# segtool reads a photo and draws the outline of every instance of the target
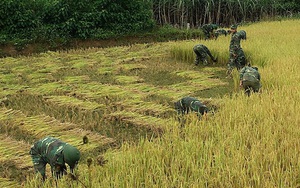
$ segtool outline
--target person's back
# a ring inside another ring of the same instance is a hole
[[[241,41],[241,39],[246,40],[247,39],[246,32],[247,31],[241,30],[237,32],[238,36],[240,39]]]
[[[71,172],[72,172],[80,158],[80,153],[78,149],[56,138],[51,137],[47,137],[45,138],[40,140],[35,143],[31,148],[30,152],[34,166],[35,171],[41,173],[41,174],[44,180],[46,177],[45,171],[46,167],[46,164],[50,164],[52,173],[58,178],[62,176],[66,171],[66,167],[65,163],[67,163],[70,167]]]
[[[198,44],[194,46],[193,50],[199,52],[197,53],[202,54],[203,57],[207,56],[208,52],[209,54],[210,52],[206,46],[202,44]]]
[[[195,64],[196,66],[199,65],[200,61],[204,62],[203,63],[203,65],[208,65],[207,55],[208,56],[213,60],[211,61],[217,62],[217,59],[213,57],[210,51],[205,45],[201,44],[198,44],[193,47],[193,50],[196,55]]]
[[[42,140],[36,143],[35,147],[38,153],[43,156],[47,163],[52,164],[57,160],[55,158],[55,161],[52,161],[57,154],[58,153],[62,150],[63,147],[66,143],[63,142],[58,139],[51,137],[47,137]]]
[[[175,109],[177,110],[178,114],[187,114],[191,111],[195,112],[202,115],[208,112],[209,110],[206,106],[197,99],[193,97],[184,97],[175,103]]]
[[[244,88],[245,92],[249,95],[251,90],[254,92],[258,92],[261,86],[260,83],[260,75],[257,67],[245,66],[240,71],[240,86]]]
[[[211,29],[212,31],[212,28],[210,24],[205,24],[201,26],[201,29],[209,32]]]
[[[205,24],[201,26],[201,28],[205,36],[205,39],[211,39],[209,38],[213,37],[214,33],[212,32],[219,27],[218,26],[217,24]]]
[[[215,39],[216,39],[221,35],[227,36],[228,33],[229,32],[224,29],[219,29],[215,31],[214,34]]]
[[[211,24],[212,29],[215,30],[219,28],[219,25],[217,24]]]

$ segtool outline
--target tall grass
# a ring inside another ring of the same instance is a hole
[[[203,44],[208,47],[208,48],[211,52],[213,56],[218,58],[218,64],[225,65],[226,65],[228,61],[228,57],[227,52],[229,48],[229,41],[230,37],[228,35],[225,39],[225,37],[219,37],[217,41],[212,40],[208,41],[198,40],[194,40],[188,41],[184,43],[177,43],[172,46],[170,50],[171,56],[177,60],[182,61],[188,63],[194,63],[196,57],[194,51],[193,52],[193,47],[198,44]],[[212,63],[211,59],[208,56],[208,60]]]
[[[258,66],[262,79],[262,92],[246,97],[242,91],[237,91],[233,96],[226,95],[219,100],[219,110],[214,116],[200,122],[193,116],[188,116],[185,128],[179,128],[178,122],[170,119],[167,130],[162,137],[154,139],[142,139],[135,145],[124,143],[120,149],[106,152],[105,157],[109,161],[103,168],[95,163],[89,168],[83,164],[79,165],[78,172],[80,181],[87,186],[91,183],[94,187],[300,187],[300,160],[299,156],[300,140],[300,120],[299,115],[300,87],[298,71],[300,67],[299,49],[300,39],[294,32],[300,29],[299,20],[291,20],[279,22],[263,22],[239,28],[247,31],[248,40],[241,42],[247,56],[251,56],[251,64]],[[192,63],[192,47],[199,42],[207,44],[214,54],[218,54],[222,65],[227,62],[228,54],[229,38],[224,37],[214,41],[189,41],[177,42],[170,48],[175,58],[180,57],[185,63]],[[84,187],[79,181],[71,181],[66,177],[58,182],[59,187]],[[37,187],[38,179],[29,179],[23,187]],[[51,179],[46,181],[44,187],[52,187]],[[233,82],[237,82],[238,77],[236,72]],[[87,174],[91,173],[91,181]]]

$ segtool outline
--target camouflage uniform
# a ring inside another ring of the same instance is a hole
[[[246,65],[246,60],[244,52],[240,45],[241,38],[242,39],[246,40],[246,32],[242,30],[238,32],[233,32],[231,38],[229,49],[229,56],[230,54],[228,68],[231,73],[231,71],[235,67],[238,69],[240,69]]]
[[[227,36],[228,33],[229,32],[223,29],[219,29],[215,31],[214,34],[215,39],[216,39],[221,35]]]
[[[195,65],[198,65],[201,60],[203,63],[203,65],[207,65],[208,64],[207,57],[207,56],[211,56],[210,57],[215,63],[216,61],[216,60],[212,55],[208,48],[204,45],[200,44],[193,46],[193,50],[196,55]]]
[[[214,33],[213,31],[218,28],[218,25],[216,24],[205,24],[201,26],[201,28],[205,36],[205,40],[207,40],[211,38],[212,36],[213,38]]]
[[[243,88],[244,88],[245,92],[248,96],[250,95],[250,91],[257,92],[258,92],[261,87],[260,80],[260,75],[258,71],[258,68],[254,67],[244,66],[240,71],[240,83]]]
[[[246,32],[247,31],[241,30],[239,31],[238,32],[238,33],[241,39],[246,40],[247,39]]]
[[[182,115],[187,114],[191,111],[195,112],[199,115],[203,115],[203,114],[208,112],[209,110],[208,108],[197,99],[192,97],[185,97],[174,103],[175,107],[175,109],[179,115]]]
[[[65,163],[67,163],[70,167],[71,172],[73,172],[74,167],[75,168],[80,157],[80,152],[76,149],[75,148],[76,153],[70,153],[70,155],[74,155],[75,159],[76,160],[70,162],[66,160],[66,148],[70,148],[74,150],[74,147],[69,145],[68,143],[63,142],[58,139],[51,137],[47,137],[38,141],[31,147],[30,154],[32,158],[32,161],[34,165],[35,172],[39,172],[42,176],[45,181],[46,176],[45,172],[47,163],[50,164],[51,168],[52,175],[55,175],[56,178],[59,178],[66,173],[66,168],[67,170]]]

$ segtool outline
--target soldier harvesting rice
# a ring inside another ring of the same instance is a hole
[[[196,66],[199,65],[200,60],[203,64],[203,65],[207,65],[208,64],[207,57],[207,55],[208,57],[209,55],[212,60],[212,61],[217,62],[217,58],[214,58],[211,53],[209,49],[204,45],[202,44],[197,44],[199,45],[195,45],[193,48],[194,53],[196,54],[196,58],[195,63]]]
[[[65,164],[66,163],[69,165],[71,173],[73,173],[73,171],[77,165],[80,158],[80,153],[78,149],[71,145],[60,140],[56,138],[50,137],[46,137],[36,142],[31,148],[30,153],[34,166],[35,172],[41,174],[44,181],[46,178],[46,164],[50,164],[51,168],[52,175],[58,178],[62,177],[63,175],[67,173],[67,168]]]
[[[205,36],[205,40],[206,40],[210,39],[214,37],[214,30],[218,28],[218,25],[216,24],[205,24],[200,27],[202,30]]]
[[[185,97],[174,103],[175,107],[175,109],[179,115],[182,115],[190,113],[188,112],[194,112],[198,114],[196,115],[203,116],[201,115],[206,115],[207,112],[208,114],[209,109],[202,103],[197,99],[192,97]]]
[[[252,67],[249,65],[250,66],[246,66],[240,70],[240,87],[243,87],[245,91],[245,93],[249,96],[251,91],[255,92],[259,92],[260,87],[261,89],[260,78],[260,74],[257,67]]]
[[[214,36],[216,40],[219,36],[223,35],[226,36],[227,36],[227,35],[229,32],[227,30],[223,29],[219,29],[215,31],[214,32]]]

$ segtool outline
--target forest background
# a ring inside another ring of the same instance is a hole
[[[126,43],[129,41],[143,41],[145,42],[154,40],[163,41],[178,39],[188,39],[203,36],[198,27],[204,24],[211,23],[217,23],[222,27],[226,27],[234,23],[246,23],[269,19],[280,19],[283,17],[299,17],[300,5],[299,0],[199,0],[86,0],[2,0],[0,3],[0,44],[2,48],[0,51],[0,56],[21,54],[28,46],[28,44],[36,44],[33,51],[38,52],[76,46],[80,41],[93,40],[91,41],[112,39],[122,41],[116,44]],[[85,45],[87,46],[98,45],[90,42]],[[112,42],[103,41],[107,46]],[[3,48],[9,46],[10,51]],[[188,24],[191,29],[186,31]]]

